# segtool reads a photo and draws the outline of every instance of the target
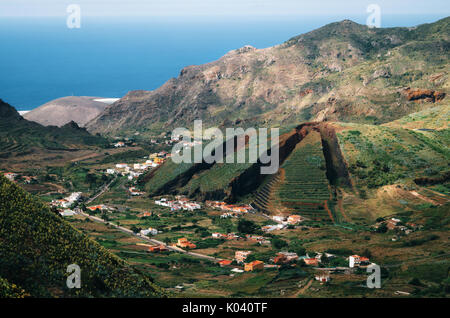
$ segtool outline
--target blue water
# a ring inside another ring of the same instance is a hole
[[[67,29],[65,18],[0,18],[0,98],[14,106],[19,110],[29,110],[53,99],[69,95],[111,97],[121,97],[131,90],[140,89],[152,90],[160,86],[169,79],[177,76],[182,68],[188,65],[201,64],[216,60],[229,51],[250,44],[260,49],[281,43],[296,35],[307,32],[328,23],[349,18],[359,23],[365,23],[365,17],[333,16],[335,17],[316,17],[212,20],[208,21],[182,21],[174,19],[159,20],[139,18],[135,19],[115,18],[82,18],[81,29]],[[445,16],[383,16],[383,26],[410,26],[435,21]]]

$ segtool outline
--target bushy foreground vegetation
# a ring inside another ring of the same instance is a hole
[[[9,284],[2,283],[0,293],[9,293],[14,284],[23,288],[25,292],[34,297],[52,297],[56,296],[73,297],[157,297],[163,295],[161,289],[152,283],[151,278],[130,267],[127,263],[112,254],[74,228],[56,214],[52,213],[47,207],[17,186],[0,175],[0,276],[8,280]],[[78,264],[81,269],[81,289],[67,289],[66,280],[69,275],[66,271],[69,264]]]

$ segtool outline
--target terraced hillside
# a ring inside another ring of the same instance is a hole
[[[275,190],[284,179],[284,170],[280,170],[280,171],[263,184],[260,188],[256,193],[254,202],[252,204],[255,208],[264,213],[269,214],[274,210],[273,203],[273,195]]]
[[[333,217],[328,209],[327,200],[331,199],[331,194],[329,188],[329,183],[326,174],[326,164],[322,147],[322,142],[320,133],[316,131],[312,131],[299,143],[284,163],[281,168],[284,178],[275,191],[272,204],[274,208],[273,212],[292,214],[298,214],[315,220],[328,221],[333,221]]]
[[[164,296],[164,292],[152,282],[150,277],[134,269],[125,262],[74,228],[57,214],[51,212],[47,206],[36,199],[15,184],[0,175],[0,296],[19,297],[26,295],[33,297],[159,297]],[[81,289],[70,289],[66,288],[67,268],[71,264],[78,264],[81,269]]]
[[[185,194],[198,199],[212,199],[234,201],[239,200],[243,197],[250,195],[262,184],[268,181],[272,175],[261,175],[260,169],[263,165],[260,161],[253,163],[249,163],[247,159],[245,163],[238,163],[237,158],[241,152],[245,154],[245,158],[249,158],[248,143],[245,148],[235,149],[233,153],[226,154],[224,143],[225,163],[187,163],[175,164],[172,160],[168,160],[164,165],[152,171],[141,179],[145,186],[146,191],[152,196],[170,193],[173,194]],[[280,129],[279,151],[280,155],[279,162],[283,162],[298,142],[307,134],[307,129],[312,124],[304,124],[299,126],[288,126]],[[233,164],[227,163],[229,158],[233,158]]]
[[[288,214],[297,213],[316,220],[343,223],[352,222],[352,218],[366,217],[376,219],[380,212],[376,205],[382,205],[386,215],[402,209],[398,202],[405,202],[404,198],[413,198],[412,202],[422,201],[437,202],[436,195],[426,189],[440,193],[446,202],[446,194],[450,193],[450,172],[448,166],[450,159],[450,129],[407,129],[395,127],[398,123],[406,121],[410,118],[424,118],[425,122],[436,122],[435,116],[444,121],[443,114],[449,108],[442,106],[415,114],[412,114],[393,123],[382,125],[351,124],[335,122],[311,123],[302,124],[280,136],[280,168],[277,174],[268,176],[259,174],[260,164],[217,164],[177,165],[170,161],[154,172],[152,177],[147,180],[147,187],[158,191],[149,191],[150,195],[171,193],[182,193],[199,200],[210,199],[225,200],[230,202],[243,201],[253,204],[258,210],[267,214]],[[405,188],[405,192],[397,191],[387,200],[382,193],[391,193],[391,185]]]

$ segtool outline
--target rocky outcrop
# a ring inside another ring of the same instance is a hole
[[[442,101],[445,97],[446,93],[428,89],[415,89],[407,88],[403,91],[408,101],[423,101],[430,102],[434,103]]]

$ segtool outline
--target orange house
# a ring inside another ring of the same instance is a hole
[[[263,270],[264,268],[264,262],[257,260],[246,264],[245,265],[244,270],[246,271]]]
[[[227,266],[231,265],[232,261],[230,260],[222,260],[218,262],[221,267]]]
[[[315,258],[305,258],[304,261],[306,265],[318,266],[318,260]]]
[[[177,245],[181,248],[189,248],[191,249],[196,248],[196,245],[190,242],[185,238],[180,238],[179,240],[178,238],[178,242]]]
[[[160,247],[158,246],[152,246],[148,248],[149,252],[154,252],[152,253],[160,252]]]

